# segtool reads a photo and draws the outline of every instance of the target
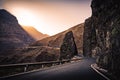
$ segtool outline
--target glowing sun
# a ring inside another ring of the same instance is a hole
[[[37,21],[37,19],[35,15],[31,12],[24,10],[20,11],[22,10],[20,10],[16,12],[16,14],[18,21],[21,25],[30,26],[35,26],[37,23],[36,19]]]

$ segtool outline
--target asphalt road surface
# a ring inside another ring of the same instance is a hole
[[[63,65],[55,66],[57,67],[52,67],[48,69],[41,70],[29,73],[19,75],[6,78],[0,79],[1,80],[106,80],[106,79],[93,70],[90,66],[91,64],[95,62],[93,59],[83,59],[83,60],[75,62],[69,63]]]

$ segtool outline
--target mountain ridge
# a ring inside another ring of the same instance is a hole
[[[27,32],[28,32],[29,36],[30,34],[31,36],[32,37],[36,40],[40,40],[44,38],[49,37],[49,35],[48,34],[44,34],[38,31],[38,30],[31,26],[22,26],[23,29]]]
[[[45,38],[41,40],[39,40],[33,43],[31,46],[45,46],[56,47],[60,48],[61,45],[64,37],[65,37],[65,34],[70,31],[72,31],[75,39],[76,44],[78,49],[78,53],[82,53],[82,50],[83,38],[84,24],[85,23],[82,23],[77,25],[73,27],[72,27],[67,30],[64,31],[52,36]]]
[[[0,9],[0,54],[8,49],[14,49],[27,46],[29,44],[35,41],[27,32],[23,30],[23,29],[19,24],[17,20],[17,18],[7,11],[3,9]]]

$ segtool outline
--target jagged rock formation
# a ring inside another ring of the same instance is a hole
[[[60,48],[60,60],[65,59],[71,59],[73,56],[78,54],[76,45],[74,39],[73,32],[71,31],[67,33],[66,33],[64,38],[63,41],[63,42]]]
[[[120,78],[119,76],[120,72],[120,40],[120,4],[119,0],[92,0],[92,5],[91,3],[92,11],[92,16],[88,19],[85,21],[84,38],[84,42],[83,47],[84,55],[87,56],[93,56],[97,55],[97,64],[101,67],[105,68],[114,75]]]
[[[28,26],[22,26],[23,29],[31,36],[36,40],[40,40],[44,38],[49,37],[49,35],[41,33],[42,32],[37,31],[34,27]]]
[[[28,45],[30,43],[35,41],[31,36],[26,33],[18,23],[18,22],[15,16],[14,16],[5,10],[3,9],[1,9],[0,12],[0,52],[1,56],[3,52],[4,53],[10,52],[6,50],[13,49],[14,49],[22,47]]]
[[[78,53],[82,54],[80,53],[82,53],[83,45],[83,35],[84,23],[77,25],[69,29],[57,34],[53,36],[48,37],[44,39],[38,41],[31,45],[36,46],[47,46],[60,48],[61,44],[63,43],[63,39],[64,39],[66,33],[70,31],[72,31],[74,36],[74,39],[78,50]]]

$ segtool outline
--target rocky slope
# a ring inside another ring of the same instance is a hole
[[[67,57],[67,55],[72,55],[71,56],[70,58],[72,58],[75,54],[76,56],[78,52],[77,53],[77,49],[78,47],[79,51],[82,50],[82,44],[83,34],[83,30],[84,24],[80,24],[76,26],[71,28],[70,29],[58,34],[51,37],[48,37],[44,39],[40,40],[29,46],[24,48],[15,49],[11,51],[9,51],[11,54],[12,52],[12,54],[5,56],[1,56],[0,60],[0,64],[4,64],[19,63],[33,62],[48,61],[53,61],[61,59],[59,58],[61,57],[62,59],[69,59]],[[65,53],[64,58],[63,57],[63,56],[61,56],[63,54],[64,49],[67,49],[67,51]],[[66,43],[65,44],[67,43],[67,48],[66,47],[64,48],[65,45],[62,46],[62,44]],[[70,32],[73,31],[73,33]],[[70,35],[67,34],[70,33]],[[76,45],[74,44],[77,43]],[[62,52],[61,54],[60,51]],[[61,50],[59,49],[61,48]]]
[[[77,48],[74,40],[73,32],[71,31],[69,31],[69,32],[65,34],[65,36],[63,40],[63,42],[60,48],[60,60],[65,59],[70,59],[74,56],[78,54]]]
[[[61,60],[64,59],[70,59],[76,55],[78,54],[76,45],[74,39],[72,31],[69,31],[69,32],[65,34],[65,36],[63,40],[63,42],[60,48],[53,47],[47,46],[29,46],[24,48],[14,49],[12,53],[13,54],[7,55],[9,56],[1,57],[0,60],[0,64],[7,64],[22,63],[36,62],[47,61],[55,61],[61,59]]]
[[[97,63],[99,66],[100,67],[106,68],[107,70],[117,77],[117,80],[120,79],[119,75],[120,73],[120,41],[120,5],[119,0],[103,0],[105,1],[99,0],[92,0],[92,5],[91,3],[92,11],[92,16],[88,19],[85,21],[84,38],[83,49],[85,57],[86,56],[97,56]]]
[[[23,29],[31,36],[36,40],[40,40],[44,38],[49,37],[49,35],[41,33],[42,32],[37,31],[34,27],[26,26],[22,26]]]
[[[74,35],[76,45],[78,50],[78,53],[82,53],[83,45],[83,33],[84,29],[83,31],[84,27],[84,24],[83,23],[78,25],[77,25],[67,30],[62,32],[50,37],[45,38],[36,42],[33,44],[31,45],[36,46],[45,46],[56,47],[60,48],[60,47],[62,43],[66,33],[70,31],[74,32],[73,33],[73,37]]]
[[[82,49],[83,29],[84,25],[85,24],[80,24],[65,31],[51,37],[48,37],[44,39],[40,40],[36,42],[31,46],[25,46],[34,41],[35,41],[29,34],[35,35],[39,33],[34,29],[29,27],[29,31],[27,34],[26,32],[28,29],[28,28],[24,29],[19,25],[17,19],[15,17],[5,10],[0,10],[0,43],[0,64],[4,64],[21,63],[32,62],[49,61],[54,61],[60,59],[60,47],[67,32],[72,31],[74,36],[75,38],[75,42],[77,43],[77,47],[79,50],[80,53]],[[8,53],[5,55],[3,55],[3,53]],[[35,34],[33,34],[31,33],[35,32]],[[37,37],[33,37],[36,38],[37,40]]]
[[[28,47],[21,49],[14,49],[13,53],[10,55],[3,57],[0,58],[0,64],[8,64],[23,63],[38,62],[45,61],[54,61],[59,59],[60,53],[59,55],[60,51],[59,53],[59,48],[54,48],[46,46],[42,46],[38,47]]]
[[[5,51],[9,50],[10,49],[14,49],[26,46],[27,45],[30,43],[36,41],[27,33],[26,33],[18,23],[18,22],[15,16],[14,16],[5,10],[1,9],[0,12],[0,53],[2,56],[2,53],[6,53]]]

